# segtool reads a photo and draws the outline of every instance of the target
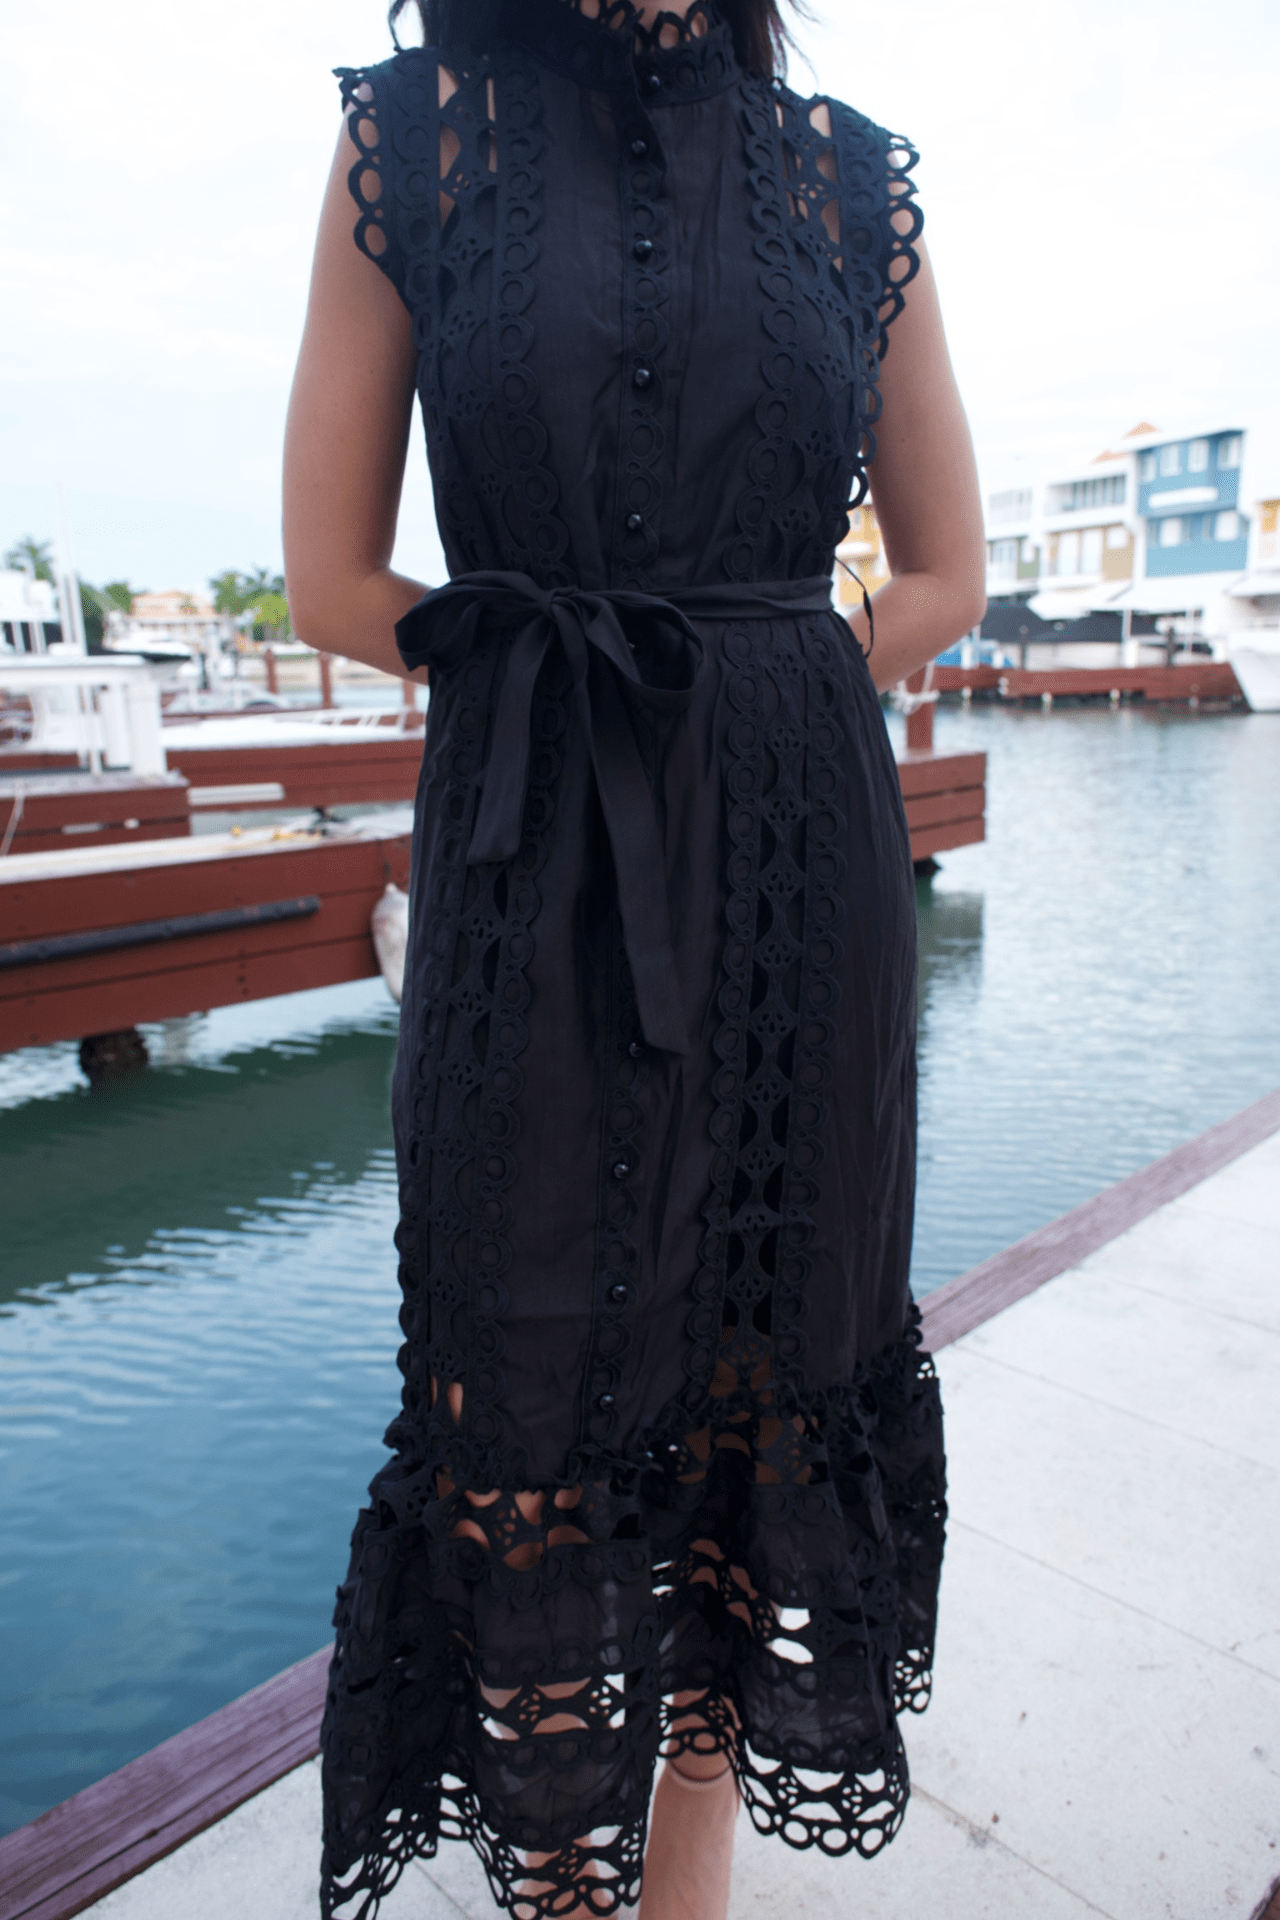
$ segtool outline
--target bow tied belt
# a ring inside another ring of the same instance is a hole
[[[688,1039],[671,933],[666,867],[655,803],[622,691],[656,718],[673,716],[688,708],[705,666],[704,645],[689,618],[751,620],[829,610],[830,584],[828,577],[695,588],[663,596],[628,590],[544,588],[524,574],[493,571],[465,574],[423,597],[396,625],[397,645],[407,667],[449,671],[461,667],[482,632],[511,632],[510,646],[494,719],[481,799],[467,856],[469,865],[513,860],[520,848],[531,746],[532,708],[536,680],[550,647],[558,640],[568,664],[576,707],[589,750],[616,873],[621,923],[645,1041],[655,1048],[685,1054]]]

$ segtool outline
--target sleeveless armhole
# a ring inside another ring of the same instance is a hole
[[[440,171],[415,164],[421,156],[439,152],[435,56],[415,48],[369,69],[335,68],[350,136],[360,156],[348,173],[348,186],[357,211],[354,235],[355,245],[384,272],[412,313],[415,308],[412,285],[415,252],[433,248],[439,220],[422,218],[424,211],[434,215]]]
[[[908,140],[886,131],[841,102],[830,100],[840,203],[840,244],[846,277],[876,314],[875,352],[878,361],[887,351],[889,326],[905,306],[904,290],[920,268],[916,244],[924,225],[911,175],[919,156]]]

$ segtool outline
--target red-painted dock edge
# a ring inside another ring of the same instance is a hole
[[[316,1754],[331,1649],[326,1647],[0,1840],[0,1920],[67,1920],[173,1850]],[[929,1295],[922,1304],[925,1348],[934,1353],[986,1322],[1280,1130],[1280,1090],[1275,1091]],[[1259,1920],[1273,1920],[1269,1906]]]
[[[933,688],[942,695],[960,692],[995,693],[1008,700],[1041,698],[1046,693],[1056,697],[1104,698],[1114,691],[1150,701],[1231,700],[1243,697],[1231,664],[1206,660],[1202,664],[1170,666],[1026,669],[1009,667],[977,666],[970,668],[934,665]]]
[[[180,860],[140,858],[120,867],[98,867],[61,855],[46,856],[39,874],[28,877],[19,863],[0,863],[0,914],[6,939],[18,943],[92,929],[104,931],[231,907],[253,908],[305,896],[318,896],[321,908],[306,919],[270,919],[240,928],[19,965],[0,973],[0,1052],[105,1033],[251,999],[370,977],[380,971],[370,932],[370,914],[388,881],[407,887],[411,847],[406,814],[381,822],[379,816],[331,835],[283,832],[268,842],[187,839]],[[65,858],[71,870],[63,874],[55,865]]]

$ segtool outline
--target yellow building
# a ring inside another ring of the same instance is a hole
[[[835,597],[837,606],[850,610],[861,608],[862,589],[850,574],[856,574],[871,595],[888,580],[890,572],[876,515],[869,501],[850,510],[848,532],[836,550]]]

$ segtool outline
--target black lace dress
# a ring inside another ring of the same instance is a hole
[[[352,1545],[324,1723],[325,1914],[370,1916],[409,1858],[454,1835],[478,1849],[499,1903],[523,1918],[635,1901],[656,1755],[694,1740],[729,1752],[755,1825],[796,1845],[873,1854],[901,1823],[908,1776],[895,1714],[926,1704],[945,1511],[940,1403],[908,1290],[914,1171],[915,894],[895,766],[864,656],[829,601],[834,548],[873,456],[879,356],[913,264],[909,149],[842,104],[805,101],[746,72],[711,7],[645,36],[625,4],[594,20],[564,0],[514,0],[490,52],[412,50],[342,80],[358,147],[356,241],[389,274],[412,314],[436,507],[452,578],[399,625],[405,660],[432,668],[394,1109],[400,1176],[404,1402]],[[674,1694],[699,1695],[700,1731],[681,1724]]]

